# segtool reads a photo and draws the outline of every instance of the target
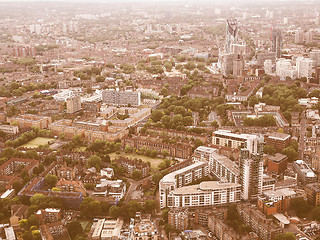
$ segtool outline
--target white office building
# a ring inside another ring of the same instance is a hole
[[[273,65],[272,60],[268,59],[264,61],[264,67],[265,73],[271,75],[273,73],[272,68]]]
[[[170,192],[168,196],[168,207],[204,207],[221,205],[231,203],[239,202],[241,199],[241,185],[234,183],[226,183],[215,181],[204,181],[199,184],[195,185],[187,186],[180,188]]]
[[[312,76],[313,68],[312,70],[313,65],[313,61],[309,58],[299,57],[296,59],[297,73],[298,78],[307,77],[305,78],[310,78]]]
[[[296,79],[297,75],[297,72],[296,67],[292,66],[291,60],[282,58],[280,58],[276,63],[276,75],[280,77],[280,80],[286,80],[287,77],[289,77],[292,79]]]
[[[264,139],[263,136],[254,135],[250,134],[236,134],[229,131],[222,130],[218,130],[218,131],[213,132],[212,139],[212,144],[218,146],[229,147],[233,149],[241,148],[245,148],[249,150],[250,153],[257,153],[258,151],[258,145],[259,143],[263,143]]]

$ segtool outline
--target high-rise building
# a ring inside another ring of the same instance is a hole
[[[244,68],[244,60],[242,55],[239,54],[238,53],[234,59],[233,66],[233,75],[236,76],[242,76]]]
[[[316,67],[315,70],[315,82],[316,84],[320,84],[320,67]]]
[[[295,42],[296,44],[303,43],[304,37],[304,32],[301,30],[297,30],[295,33]]]
[[[299,57],[296,59],[297,73],[298,78],[303,78],[301,77],[309,78],[311,77],[313,69],[312,70],[313,62],[310,58]]]
[[[222,74],[225,76],[229,75],[233,73],[234,56],[234,54],[228,53],[220,55],[221,67]]]
[[[320,66],[320,50],[313,50],[312,52],[311,50],[309,57],[310,55],[310,58],[313,62],[313,67],[317,67]]]
[[[238,23],[236,19],[229,19],[228,21],[227,19],[226,30],[226,39],[225,52],[228,53],[233,53],[232,49],[232,45],[237,43],[238,39]]]
[[[282,58],[279,58],[276,64],[276,75],[280,77],[280,81],[281,80],[285,81],[288,76],[291,79],[295,79],[297,76],[297,72],[296,67],[292,66],[291,60]]]
[[[273,73],[272,69],[273,63],[272,65],[272,60],[268,60],[270,59],[264,61],[264,69],[265,73],[271,75]]]
[[[80,110],[81,108],[81,97],[77,95],[73,96],[66,100],[67,109],[67,113],[74,113]]]
[[[246,149],[241,149],[240,158],[240,181],[242,192],[242,198],[246,200],[250,200],[255,199],[262,193],[263,181],[263,145],[261,142],[258,147],[258,152],[254,154],[250,154],[250,152]]]
[[[282,35],[280,30],[276,29],[275,28],[272,32],[272,38],[271,51],[276,53],[276,57],[279,58],[281,57],[281,51],[282,39]]]

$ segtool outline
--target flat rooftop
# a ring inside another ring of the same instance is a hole
[[[199,184],[182,187],[175,190],[174,191],[173,193],[176,194],[182,194],[180,195],[189,194],[193,194],[200,193],[206,191],[212,191],[216,190],[225,189],[233,187],[241,187],[241,185],[240,184],[232,183],[224,183],[217,181],[204,181]]]
[[[181,174],[190,170],[194,168],[195,168],[199,167],[203,165],[203,166],[207,165],[207,163],[199,161],[193,164],[186,167],[173,172],[166,175],[160,180],[163,182],[174,182],[175,180],[175,176]]]

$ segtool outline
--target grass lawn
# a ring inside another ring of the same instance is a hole
[[[153,158],[146,156],[136,154],[132,153],[126,153],[122,152],[119,154],[113,153],[109,154],[111,161],[115,159],[120,156],[122,156],[134,159],[135,158],[140,159],[145,162],[146,162],[150,161],[151,165],[151,169],[152,168],[157,171],[159,163],[160,163],[165,159],[159,158]]]
[[[85,230],[89,223],[89,221],[80,221],[80,224],[84,232],[84,230]]]
[[[47,142],[54,140],[54,138],[46,138],[42,137],[38,137],[28,142],[27,143],[22,145],[21,147],[30,148],[36,148],[41,145],[45,145],[49,143]]]

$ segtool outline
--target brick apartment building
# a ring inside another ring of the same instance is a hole
[[[274,223],[272,219],[268,218],[261,212],[255,207],[252,207],[252,204],[248,203],[249,204],[243,204],[236,206],[238,207],[238,211],[245,225],[247,225],[251,227],[253,232],[254,232],[263,240],[274,240],[276,236],[283,233],[283,229],[281,227]]]
[[[226,224],[223,222],[225,222],[223,216],[220,212],[215,212],[213,215],[209,216],[208,221],[208,228],[216,235],[219,240],[235,240],[239,239],[239,235],[230,227]]]
[[[267,216],[277,213],[283,213],[287,211],[289,209],[291,200],[297,197],[297,196],[296,192],[290,189],[286,188],[277,190],[273,191],[273,190],[263,192],[263,194],[258,197],[258,199],[257,206],[260,211]]]
[[[142,161],[142,160],[133,159],[129,159],[124,157],[120,157],[114,161],[116,162],[116,163],[123,167],[126,172],[131,176],[134,171],[140,171],[142,174],[142,178],[144,178],[148,176],[149,175],[150,167],[147,163]]]
[[[37,211],[35,215],[39,221],[39,222],[43,224],[45,223],[49,223],[56,222],[60,220],[61,220],[62,214],[62,213],[61,209],[49,208],[45,208],[47,209],[41,209]]]
[[[78,209],[83,199],[83,196],[81,192],[71,192],[49,191],[44,188],[45,187],[45,183],[44,178],[40,177],[35,177],[37,178],[34,178],[23,187],[18,194],[18,196],[26,195],[27,197],[31,197],[36,194],[41,194],[52,197],[56,197],[62,200],[63,203],[66,209]]]
[[[189,223],[188,210],[184,209],[174,208],[176,209],[171,209],[168,213],[168,224],[178,231],[182,231],[187,230],[189,226],[188,221]]]
[[[310,183],[312,184],[307,184],[304,189],[306,193],[308,202],[314,206],[319,206],[320,204],[320,183]]]
[[[78,135],[90,142],[93,142],[98,139],[100,140],[113,141],[120,139],[127,135],[129,131],[128,129],[120,128],[115,129],[112,131],[106,125],[102,125],[93,123],[81,122],[74,122],[71,120],[63,119],[50,124],[49,129],[52,130],[53,134],[57,135],[64,134],[66,138],[70,139],[75,136]]]
[[[51,117],[34,115],[30,114],[26,114],[24,115],[20,115],[16,117],[7,118],[7,120],[11,125],[13,122],[17,122],[18,124],[19,129],[29,129],[32,127],[37,127],[40,129],[48,129],[50,124],[52,123]]]
[[[24,171],[28,171],[27,172],[30,177],[33,173],[33,170],[34,168],[39,166],[39,162],[38,160],[30,159],[13,158],[8,160],[1,165],[0,166],[0,175],[12,175],[21,167],[19,166],[23,166],[22,170],[21,168],[20,170]]]
[[[169,154],[169,156],[177,158],[186,159],[192,155],[192,147],[189,143],[183,144],[171,144],[163,143],[158,139],[154,139],[150,137],[144,136],[137,136],[135,137],[125,137],[122,141],[122,145],[124,148],[127,144],[128,145],[132,148],[140,149],[145,148],[143,149],[156,150],[158,153],[162,153],[165,149]]]

